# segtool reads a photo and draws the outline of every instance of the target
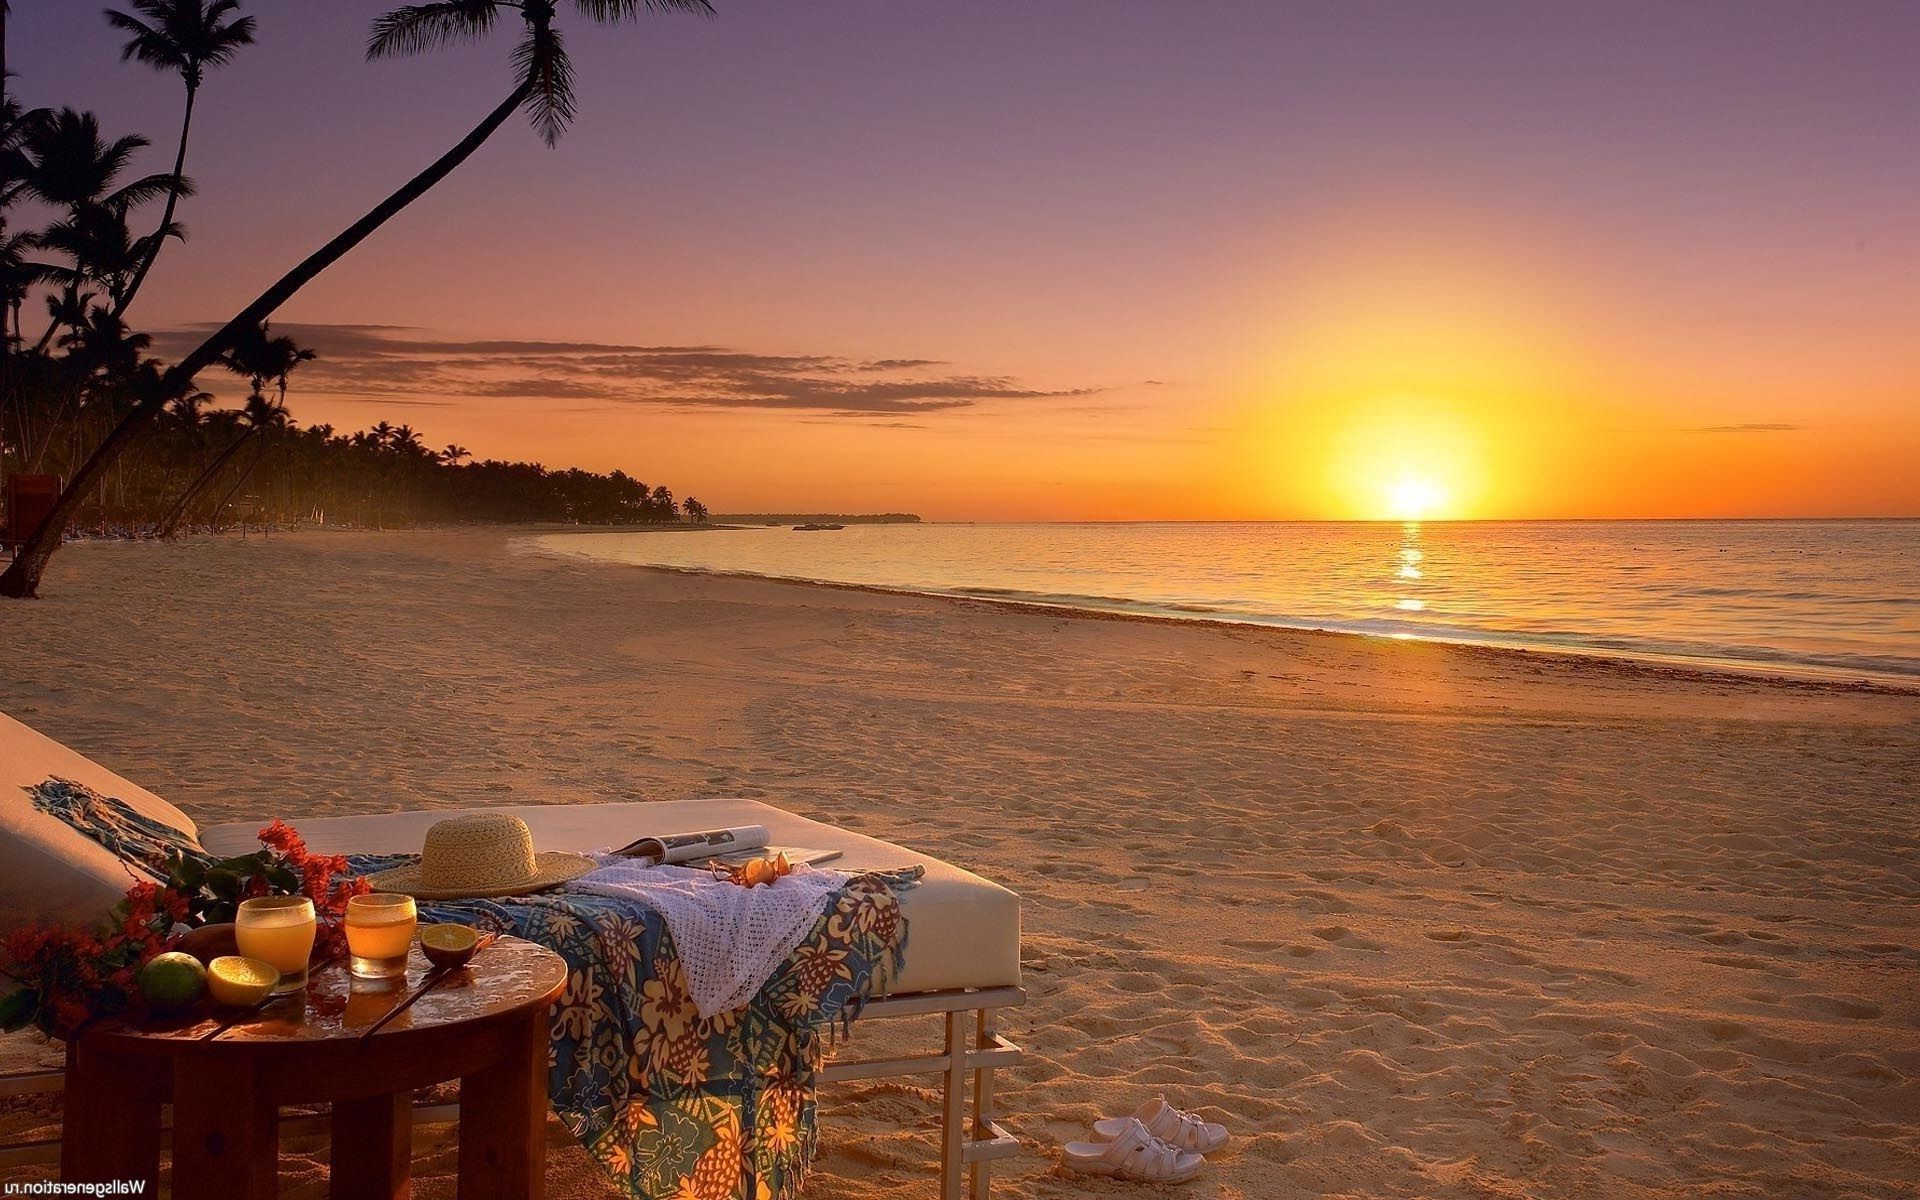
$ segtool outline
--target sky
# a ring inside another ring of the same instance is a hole
[[[282,310],[274,325],[320,350],[288,395],[294,418],[353,430],[386,419],[485,456],[624,470],[725,511],[914,511],[935,519],[1477,518],[1920,515],[1920,83],[1920,3],[1594,3],[1590,4],[1104,0],[715,0],[716,18],[663,14],[600,28],[561,5],[579,77],[580,119],[552,150],[521,120]],[[259,41],[205,84],[189,156],[188,243],[168,250],[130,317],[176,354],[464,135],[509,89],[510,26],[483,43],[400,61],[364,62],[366,26],[387,4],[355,0],[247,0]],[[153,138],[146,170],[165,170],[179,125],[179,81],[120,60],[98,2],[15,0],[6,50],[23,101],[95,109],[110,129]],[[209,374],[202,384],[237,405],[239,382]]]

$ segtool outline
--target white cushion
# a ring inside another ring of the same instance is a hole
[[[0,713],[0,932],[26,923],[82,923],[102,920],[140,875],[117,856],[58,818],[36,810],[27,789],[55,777],[65,778],[121,800],[142,815],[195,836],[195,823],[172,804],[11,718]]]
[[[640,837],[754,824],[767,826],[774,844],[843,851],[843,857],[825,865],[837,870],[884,869],[918,865],[926,870],[921,884],[903,894],[902,909],[910,924],[906,965],[892,985],[894,994],[1017,985],[1020,981],[1020,918],[1018,897],[1003,887],[930,856],[746,799],[708,799],[666,802],[511,806],[494,809],[526,820],[538,850],[590,852],[622,845]],[[427,827],[451,814],[445,811],[420,810],[391,814],[291,820],[313,851],[332,854],[419,853]],[[230,856],[254,850],[264,819],[213,826],[199,832],[204,847],[215,855]]]

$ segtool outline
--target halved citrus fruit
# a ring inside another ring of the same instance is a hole
[[[207,968],[207,983],[210,994],[217,1003],[233,1007],[252,1007],[263,1002],[280,979],[280,972],[265,961],[241,956],[224,956],[213,959]]]
[[[478,944],[478,934],[470,927],[458,924],[437,924],[423,927],[418,934],[424,955],[435,965],[444,968],[463,966],[474,954]]]

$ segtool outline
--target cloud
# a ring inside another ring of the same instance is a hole
[[[991,401],[1039,401],[1092,396],[1102,388],[1045,389],[1005,376],[956,372],[939,360],[918,357],[852,358],[835,355],[770,355],[715,345],[660,345],[563,341],[441,339],[404,326],[310,325],[287,323],[272,328],[318,351],[319,359],[300,370],[295,390],[358,398],[445,404],[445,397],[479,397],[516,400],[594,402],[604,408],[635,405],[687,411],[730,409],[808,413],[839,419],[913,415],[966,409]],[[204,337],[211,325],[160,334],[155,350],[176,357]]]
[[[1741,434],[1787,432],[1796,432],[1806,430],[1808,426],[1792,423],[1762,422],[1750,422],[1690,428],[1687,432],[1719,434]]]

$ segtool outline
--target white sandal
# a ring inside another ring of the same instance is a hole
[[[1205,1161],[1200,1154],[1182,1150],[1154,1136],[1139,1120],[1125,1119],[1110,1142],[1068,1142],[1063,1147],[1063,1163],[1070,1169],[1081,1173],[1138,1182],[1177,1183],[1193,1179]]]
[[[1096,1134],[1109,1138],[1118,1137],[1129,1123],[1140,1123],[1151,1134],[1180,1150],[1206,1154],[1218,1149],[1228,1141],[1229,1133],[1225,1126],[1207,1122],[1192,1113],[1176,1109],[1160,1097],[1141,1106],[1132,1117],[1116,1118],[1095,1122],[1093,1128]]]

